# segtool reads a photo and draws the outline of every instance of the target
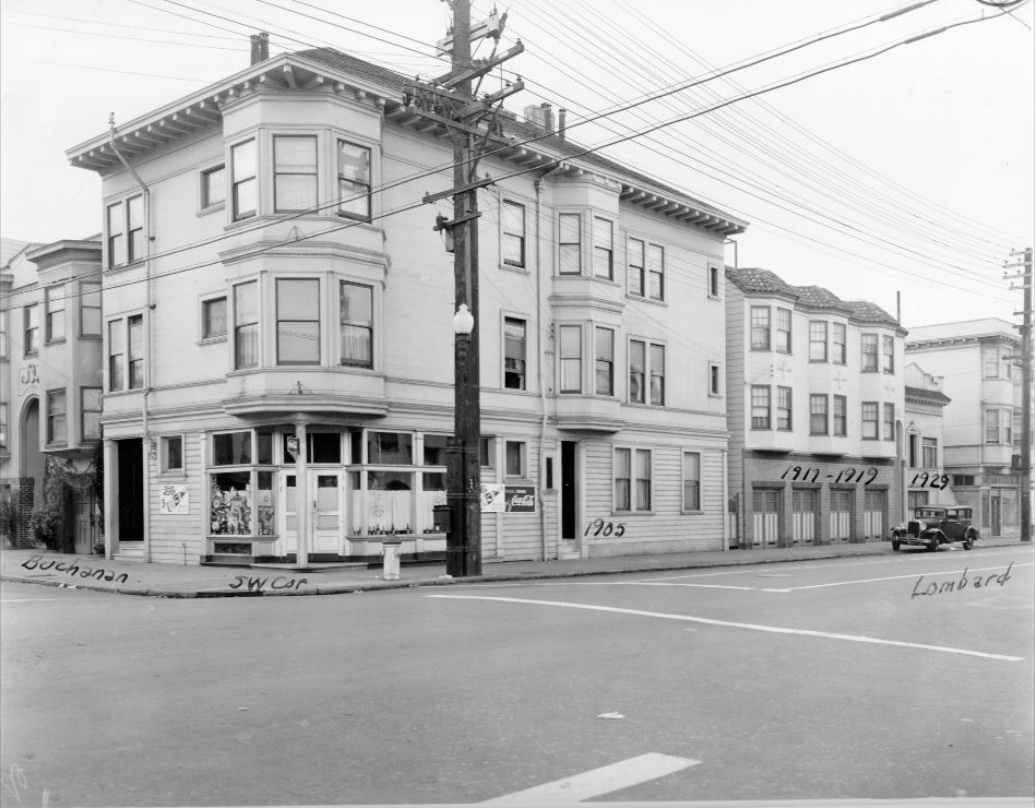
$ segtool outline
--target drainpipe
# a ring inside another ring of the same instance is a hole
[[[109,118],[109,130],[110,144],[113,151],[140,188],[143,196],[145,223],[144,256],[146,307],[144,320],[145,336],[145,344],[144,387],[142,399],[142,425],[146,456],[144,460],[144,493],[143,497],[145,561],[151,562],[150,532],[149,485],[150,462],[153,456],[154,449],[149,431],[148,408],[148,398],[151,391],[152,358],[151,353],[151,323],[154,306],[152,299],[152,283],[151,246],[153,238],[153,214],[149,188],[119,150],[116,140],[116,130],[113,112]]]

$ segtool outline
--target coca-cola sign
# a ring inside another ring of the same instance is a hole
[[[505,512],[518,513],[536,513],[536,499],[534,486],[508,486],[505,487]]]

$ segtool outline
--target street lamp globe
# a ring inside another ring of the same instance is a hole
[[[461,303],[454,315],[453,325],[455,334],[459,336],[471,336],[474,326],[474,317],[470,312],[467,304]]]

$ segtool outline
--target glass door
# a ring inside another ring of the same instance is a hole
[[[336,470],[311,470],[307,471],[308,520],[311,538],[310,554],[342,554],[344,545],[344,495],[342,483],[343,472]],[[283,473],[284,528],[282,532],[282,550],[285,554],[297,552],[298,502],[296,474],[291,473]]]

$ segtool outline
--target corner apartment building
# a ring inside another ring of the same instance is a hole
[[[70,551],[89,554],[101,534],[101,514],[88,478],[99,443],[102,387],[101,245],[98,239],[63,240],[47,245],[20,243],[5,262],[0,273],[0,495],[18,511],[20,540],[28,541],[28,514],[49,498],[62,511],[65,534],[56,541]]]
[[[893,317],[871,302],[845,301],[820,286],[792,286],[767,269],[727,269],[727,396],[729,409],[731,510],[736,514],[737,546],[758,549],[885,539],[890,520],[901,514],[903,481],[899,462],[904,401],[903,342],[905,332]]]
[[[403,76],[328,48],[264,58],[194,95],[178,99],[69,150],[71,164],[101,174],[105,209],[103,408],[107,553],[113,556],[176,564],[295,558],[301,521],[311,560],[371,558],[387,533],[401,537],[404,555],[443,551],[445,535],[435,532],[432,507],[445,501],[446,440],[453,428],[453,269],[435,225],[436,213],[451,218],[451,200],[421,205],[422,197],[451,189],[453,156],[448,130],[407,104]],[[482,551],[484,560],[548,558],[723,548],[725,539],[726,455],[723,241],[747,224],[686,194],[579,148],[553,129],[549,108],[534,107],[522,122],[509,113],[479,170],[500,180],[479,192],[481,439],[482,483],[504,490],[506,507],[483,514]],[[304,448],[303,474],[289,449]]]
[[[929,371],[942,377],[945,394],[951,398],[944,410],[944,465],[959,504],[973,506],[975,523],[985,536],[1017,535],[1020,528],[1021,473],[1018,466],[1021,449],[1021,412],[1022,384],[1020,368],[1021,342],[1018,333],[1011,323],[997,317],[914,328],[905,346],[907,355]]]

